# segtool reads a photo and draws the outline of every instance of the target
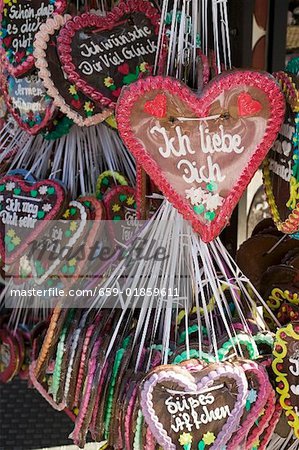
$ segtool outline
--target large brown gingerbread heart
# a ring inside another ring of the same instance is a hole
[[[199,98],[187,87],[177,80],[161,77],[149,77],[125,88],[118,102],[116,114],[119,132],[126,145],[163,193],[192,225],[206,243],[214,239],[228,223],[231,214],[246,187],[274,141],[284,116],[284,99],[279,87],[270,75],[252,71],[236,71],[221,75],[208,84]]]

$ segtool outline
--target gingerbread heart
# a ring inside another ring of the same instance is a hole
[[[295,322],[289,324],[286,326],[279,329],[276,334],[275,346],[273,351],[274,359],[272,364],[272,368],[276,376],[276,390],[280,397],[280,404],[284,411],[288,420],[288,423],[293,430],[296,437],[299,438],[299,422],[298,407],[299,386],[298,382],[299,372],[299,322]]]
[[[73,83],[89,97],[107,107],[114,107],[122,87],[127,85],[141,77],[150,73],[155,62],[159,24],[159,13],[151,3],[140,0],[130,0],[122,2],[104,17],[93,14],[84,14],[69,21],[60,32],[58,40],[59,45],[58,49],[63,68],[69,79]]]
[[[68,81],[61,67],[57,51],[57,39],[59,31],[66,22],[71,19],[70,15],[61,16],[56,14],[55,17],[49,19],[41,27],[35,38],[34,45],[34,50],[35,64],[39,72],[39,75],[50,97],[52,97],[55,105],[69,118],[75,122],[78,126],[90,126],[101,122],[107,118],[113,112],[107,109],[103,110],[95,103],[87,97],[73,84]]]
[[[34,67],[33,48],[34,35],[38,32],[40,25],[55,13],[63,13],[67,4],[66,0],[33,0],[16,0],[12,2],[1,0],[0,5],[1,27],[1,52],[4,58],[9,73],[15,77],[23,75],[29,71]]]
[[[274,141],[283,119],[284,111],[284,100],[279,88],[271,76],[253,71],[236,71],[218,77],[208,84],[199,99],[183,84],[170,78],[152,77],[140,81],[124,90],[118,104],[116,114],[119,132],[126,145],[163,193],[192,225],[206,243],[217,237],[227,224],[232,213],[244,190]],[[244,116],[244,108],[240,110],[239,98],[245,93],[260,104],[260,110],[252,110],[249,115]],[[165,117],[157,117],[155,113],[149,112],[148,105],[158,97],[161,104],[161,96],[165,97],[167,106]]]
[[[284,233],[291,234],[298,232],[299,228],[299,152],[298,147],[299,117],[298,113],[299,109],[299,77],[282,72],[277,72],[276,77],[279,82],[286,97],[287,104],[284,122],[281,128],[277,139],[274,144],[265,161],[263,166],[264,184],[267,197],[273,219],[278,229]]]
[[[141,386],[141,408],[147,424],[158,443],[166,450],[174,450],[181,448],[191,450],[204,449],[214,450],[222,448],[228,443],[231,436],[238,426],[242,415],[247,393],[247,380],[241,367],[218,363],[197,372],[189,372],[186,368],[167,365],[159,367],[148,375]]]
[[[252,361],[243,364],[243,369],[247,378],[248,384],[248,389],[247,398],[243,414],[240,423],[240,428],[231,438],[227,448],[229,450],[235,450],[244,440],[247,436],[247,441],[252,439],[251,435],[247,435],[254,424],[259,414],[265,406],[271,392],[275,404],[275,393],[270,383],[267,373],[263,367]],[[262,433],[263,429],[260,425],[258,432]],[[267,417],[271,417],[270,413]],[[256,437],[255,433],[254,437]]]
[[[7,176],[0,179],[0,252],[2,260],[7,264],[10,264],[23,254],[28,245],[37,238],[47,225],[47,221],[58,217],[64,208],[65,194],[65,190],[61,184],[52,180],[43,180],[36,183],[29,183],[16,176]]]
[[[59,267],[75,258],[68,257],[72,251],[78,240],[83,237],[87,227],[87,210],[85,206],[79,202],[75,201],[71,201],[67,209],[64,213],[61,220],[49,223],[41,238],[36,240],[34,250],[30,252],[30,259],[35,281],[37,284],[41,284],[48,279],[49,275],[57,275],[59,272]],[[73,266],[71,261],[71,268]]]
[[[57,111],[53,102],[52,98],[48,96],[41,79],[35,73],[22,78],[18,79],[10,75],[7,78],[4,93],[8,108],[10,112],[20,127],[30,134],[36,134],[48,125],[52,120],[54,115]]]
[[[112,237],[115,241],[124,243],[129,241],[138,231],[141,224],[138,223],[136,213],[136,192],[134,188],[124,185],[122,186],[116,186],[108,191],[104,196],[103,201],[106,212],[107,218],[109,220],[108,225]]]

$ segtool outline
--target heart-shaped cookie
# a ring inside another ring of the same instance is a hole
[[[131,83],[141,77],[150,73],[155,61],[159,24],[159,13],[151,3],[140,0],[129,0],[121,3],[104,17],[93,14],[84,14],[69,21],[60,32],[58,40],[59,45],[58,49],[63,68],[69,79],[72,82],[90,98],[101,103],[104,107],[114,107],[122,87]]]
[[[126,145],[163,193],[192,225],[206,243],[216,237],[227,224],[232,213],[244,190],[274,141],[284,116],[284,99],[274,79],[269,75],[251,71],[235,71],[218,77],[207,85],[199,99],[184,84],[170,78],[149,77],[145,80],[140,80],[123,91],[118,104],[116,114],[119,132]],[[260,109],[250,107],[245,111],[243,104],[241,110],[239,97],[245,94],[260,105]]]
[[[248,389],[247,398],[243,414],[240,423],[240,428],[231,438],[227,447],[228,450],[234,450],[243,442],[245,438],[250,439],[252,438],[248,436],[248,433],[254,424],[259,414],[265,406],[271,392],[272,392],[274,400],[273,406],[275,403],[275,393],[269,381],[268,375],[263,367],[252,361],[248,361],[242,366],[248,381]],[[262,427],[260,427],[260,433],[262,433]],[[271,417],[270,413],[269,417]]]
[[[104,196],[103,201],[108,221],[108,227],[112,237],[115,241],[124,243],[129,241],[138,231],[141,224],[138,223],[136,213],[136,192],[134,188],[125,185],[121,186],[116,186],[110,189]]]
[[[273,219],[278,229],[284,233],[290,234],[298,232],[299,228],[299,154],[298,145],[299,123],[299,78],[294,75],[288,74],[284,72],[279,72],[275,75],[285,95],[287,106],[284,121],[277,138],[263,165],[264,184],[267,197]]]
[[[233,433],[238,427],[246,400],[247,390],[247,380],[241,367],[218,363],[197,372],[189,372],[186,368],[167,365],[159,367],[147,376],[141,387],[141,408],[147,424],[158,443],[166,450],[175,450],[181,448],[191,450],[204,449],[214,450],[222,448],[226,445]]]
[[[299,377],[299,322],[295,322],[289,324],[286,326],[279,329],[276,334],[275,346],[273,351],[274,359],[272,364],[272,368],[276,376],[276,390],[280,397],[280,404],[284,411],[288,420],[288,424],[293,428],[295,436],[299,439],[299,404],[298,400],[299,392],[299,385],[298,381]]]
[[[52,120],[54,115],[57,111],[53,102],[52,98],[48,96],[42,81],[36,73],[18,79],[10,75],[7,78],[4,88],[5,97],[9,111],[17,122],[20,127],[30,134],[36,134],[48,125]]]
[[[41,284],[48,279],[48,277],[59,273],[59,267],[72,259],[69,256],[80,237],[82,239],[86,230],[87,217],[87,208],[81,203],[77,201],[71,201],[67,209],[64,213],[61,220],[51,221],[45,229],[41,238],[36,240],[34,250],[30,252],[30,259],[35,281],[37,284]]]
[[[47,20],[45,24],[41,25],[40,30],[35,37],[34,46],[34,50],[35,64],[38,70],[39,74],[48,93],[53,99],[56,106],[69,118],[75,122],[78,126],[90,126],[101,122],[107,118],[113,112],[107,109],[103,111],[97,104],[92,101],[81,92],[78,89],[75,85],[68,81],[61,67],[57,51],[57,37],[60,30],[67,21],[71,19],[70,15],[61,16],[56,14],[55,17]]]
[[[26,73],[34,67],[33,48],[34,35],[38,32],[40,25],[55,13],[63,13],[67,4],[66,0],[33,0],[14,0],[12,3],[5,0],[1,0],[0,5],[1,29],[1,52],[3,56],[8,70],[11,75],[18,77]]]
[[[36,183],[29,183],[16,176],[7,176],[0,179],[0,252],[2,260],[7,264],[10,264],[23,254],[29,243],[35,240],[47,225],[47,221],[58,217],[64,208],[65,196],[65,190],[61,184],[52,180],[43,180]]]

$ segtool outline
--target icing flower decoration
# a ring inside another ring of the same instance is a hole
[[[72,221],[70,225],[70,230],[72,231],[76,231],[77,227],[77,223],[74,221]]]
[[[76,265],[76,258],[71,258],[73,259],[69,260],[68,264],[71,268],[72,267]]]
[[[215,433],[209,432],[208,432],[203,435],[203,440],[202,438],[203,442],[207,445],[211,445],[214,442],[216,438],[214,434]]]
[[[13,229],[9,229],[7,233],[7,236],[13,238],[15,235],[15,231]]]
[[[39,188],[39,192],[42,196],[43,195],[47,194],[47,188],[48,190],[47,186],[42,186]]]
[[[87,115],[91,115],[94,109],[94,107],[90,101],[86,101],[84,105],[84,110],[86,111]]]
[[[112,78],[110,77],[106,77],[104,80],[104,85],[109,88],[110,87],[114,85],[114,82]]]
[[[7,191],[12,191],[15,187],[15,183],[13,182],[8,182],[6,185],[6,186]]]
[[[247,400],[251,403],[252,403],[256,402],[257,398],[257,394],[256,390],[252,389],[248,392],[248,395]]]
[[[70,213],[69,208],[68,211],[67,209],[63,215],[63,218],[67,219],[70,215]]]
[[[144,72],[143,73],[148,71],[149,69],[149,64],[146,62],[142,62],[139,67],[140,68],[140,72]]]
[[[71,85],[69,88],[69,93],[72,95],[77,95],[77,90],[75,85]]]
[[[133,196],[129,196],[127,200],[127,205],[131,206],[132,205],[135,203],[135,200]]]
[[[42,207],[42,209],[44,212],[48,212],[52,209],[52,205],[48,203],[46,204]]]
[[[114,204],[112,207],[112,211],[114,212],[118,212],[120,210],[120,206],[118,204]]]
[[[12,239],[12,243],[16,246],[20,244],[21,240],[18,236],[16,236]]]
[[[179,439],[179,441],[180,445],[185,446],[190,446],[192,443],[193,438],[191,434],[189,433],[184,433],[186,432],[182,433]]]

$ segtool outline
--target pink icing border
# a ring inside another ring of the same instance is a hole
[[[48,69],[48,64],[46,58],[46,50],[50,37],[55,34],[55,32],[63,27],[67,21],[73,17],[69,15],[62,16],[57,15],[53,18],[48,19],[45,23],[41,25],[40,30],[35,37],[33,54],[35,59],[35,65],[38,70],[39,74],[48,93],[53,99],[55,105],[68,117],[81,127],[94,125],[103,121],[112,114],[111,110],[107,109],[90,117],[84,118],[70,107],[59,93],[51,77],[51,74]]]
[[[265,413],[262,417],[257,427],[255,424],[249,433],[249,434],[247,438],[246,445],[246,450],[251,450],[253,445],[257,439],[261,436],[263,432],[269,424],[273,415],[275,410],[275,406],[276,398],[274,390],[272,389],[267,400],[265,407]]]
[[[141,401],[140,401],[143,414],[148,425],[153,435],[162,447],[166,450],[176,450],[176,446],[168,435],[159,420],[154,408],[152,397],[152,393],[155,385],[163,381],[171,381],[179,383],[183,388],[187,387],[190,390],[197,391],[207,387],[205,386],[223,376],[231,378],[236,381],[238,388],[238,393],[236,402],[231,414],[216,439],[210,450],[216,450],[225,445],[228,441],[238,425],[243,413],[243,409],[246,399],[248,385],[243,369],[236,366],[227,365],[219,363],[218,367],[213,370],[206,376],[204,376],[196,385],[195,380],[191,382],[189,373],[186,369],[186,377],[173,369],[163,370],[158,373],[154,372],[144,383],[140,393]]]
[[[43,185],[55,187],[56,191],[56,202],[53,206],[52,210],[48,214],[46,219],[39,220],[38,224],[33,232],[29,234],[27,240],[25,240],[15,252],[10,256],[5,254],[5,248],[3,236],[1,237],[0,242],[0,253],[1,257],[7,264],[11,264],[19,256],[23,253],[26,248],[28,244],[28,240],[33,241],[43,230],[46,226],[48,220],[52,220],[56,218],[59,214],[63,205],[65,198],[65,191],[62,185],[52,180],[42,180],[35,183],[27,183],[23,180],[16,176],[8,176],[10,175],[0,178],[0,183],[6,183],[10,181],[17,183],[21,188],[23,192],[28,192],[39,187]]]
[[[255,422],[260,412],[263,408],[267,402],[269,396],[272,390],[273,390],[268,378],[267,374],[264,368],[259,366],[255,362],[251,361],[242,365],[242,367],[245,373],[252,372],[258,380],[259,384],[259,389],[257,399],[253,407],[250,412],[247,416],[245,421],[243,423],[241,417],[240,429],[235,433],[227,446],[227,450],[234,450],[239,447],[237,446],[245,440],[249,430],[251,429]],[[250,443],[252,440],[250,438]],[[256,428],[260,428],[259,426]]]
[[[99,102],[106,107],[115,107],[116,103],[103,95],[96,89],[90,86],[87,82],[80,78],[80,74],[76,71],[76,67],[73,61],[71,53],[71,48],[72,40],[76,32],[86,27],[95,27],[104,30],[113,29],[114,24],[124,15],[131,12],[140,12],[144,13],[146,17],[150,19],[155,29],[156,34],[158,34],[159,28],[159,22],[160,16],[158,10],[149,2],[142,0],[127,0],[126,2],[122,2],[104,17],[98,16],[94,14],[83,14],[74,18],[67,23],[60,32],[58,39],[59,46],[58,49],[63,68],[67,75],[70,81],[74,82],[79,89],[92,99]]]
[[[0,42],[0,54],[5,65],[5,67],[11,75],[17,78],[25,74],[31,70],[34,66],[34,59],[33,55],[28,55],[27,59],[22,63],[17,66],[16,67],[9,63],[6,57],[5,52],[2,46],[2,42]],[[54,9],[54,14],[52,15],[58,14],[62,14],[65,10],[67,6],[67,0],[55,0]],[[0,0],[0,22],[2,22],[2,17],[4,6],[4,0]]]
[[[276,404],[274,412],[268,424],[267,429],[263,437],[262,436],[262,441],[260,441],[258,449],[261,450],[265,450],[269,442],[278,422],[280,418],[282,411],[279,401]]]
[[[277,84],[271,75],[246,70],[226,73],[212,80],[204,89],[200,98],[196,97],[189,88],[180,82],[169,77],[149,77],[144,80],[140,80],[122,90],[116,110],[116,116],[119,134],[136,159],[151,177],[157,186],[179,211],[185,219],[191,222],[195,231],[199,233],[205,242],[209,242],[219,235],[223,228],[227,225],[229,218],[248,184],[272,145],[280,128],[284,115],[284,98]],[[208,113],[211,103],[225,90],[239,85],[252,86],[261,90],[269,97],[270,113],[265,134],[261,142],[257,147],[249,162],[248,166],[244,168],[237,182],[227,197],[216,219],[208,226],[201,223],[196,214],[183,198],[178,194],[165,177],[162,170],[151,157],[134,134],[131,123],[131,112],[135,104],[143,95],[153,90],[166,90],[171,94],[177,96],[186,103],[188,107],[200,117],[205,117]]]

